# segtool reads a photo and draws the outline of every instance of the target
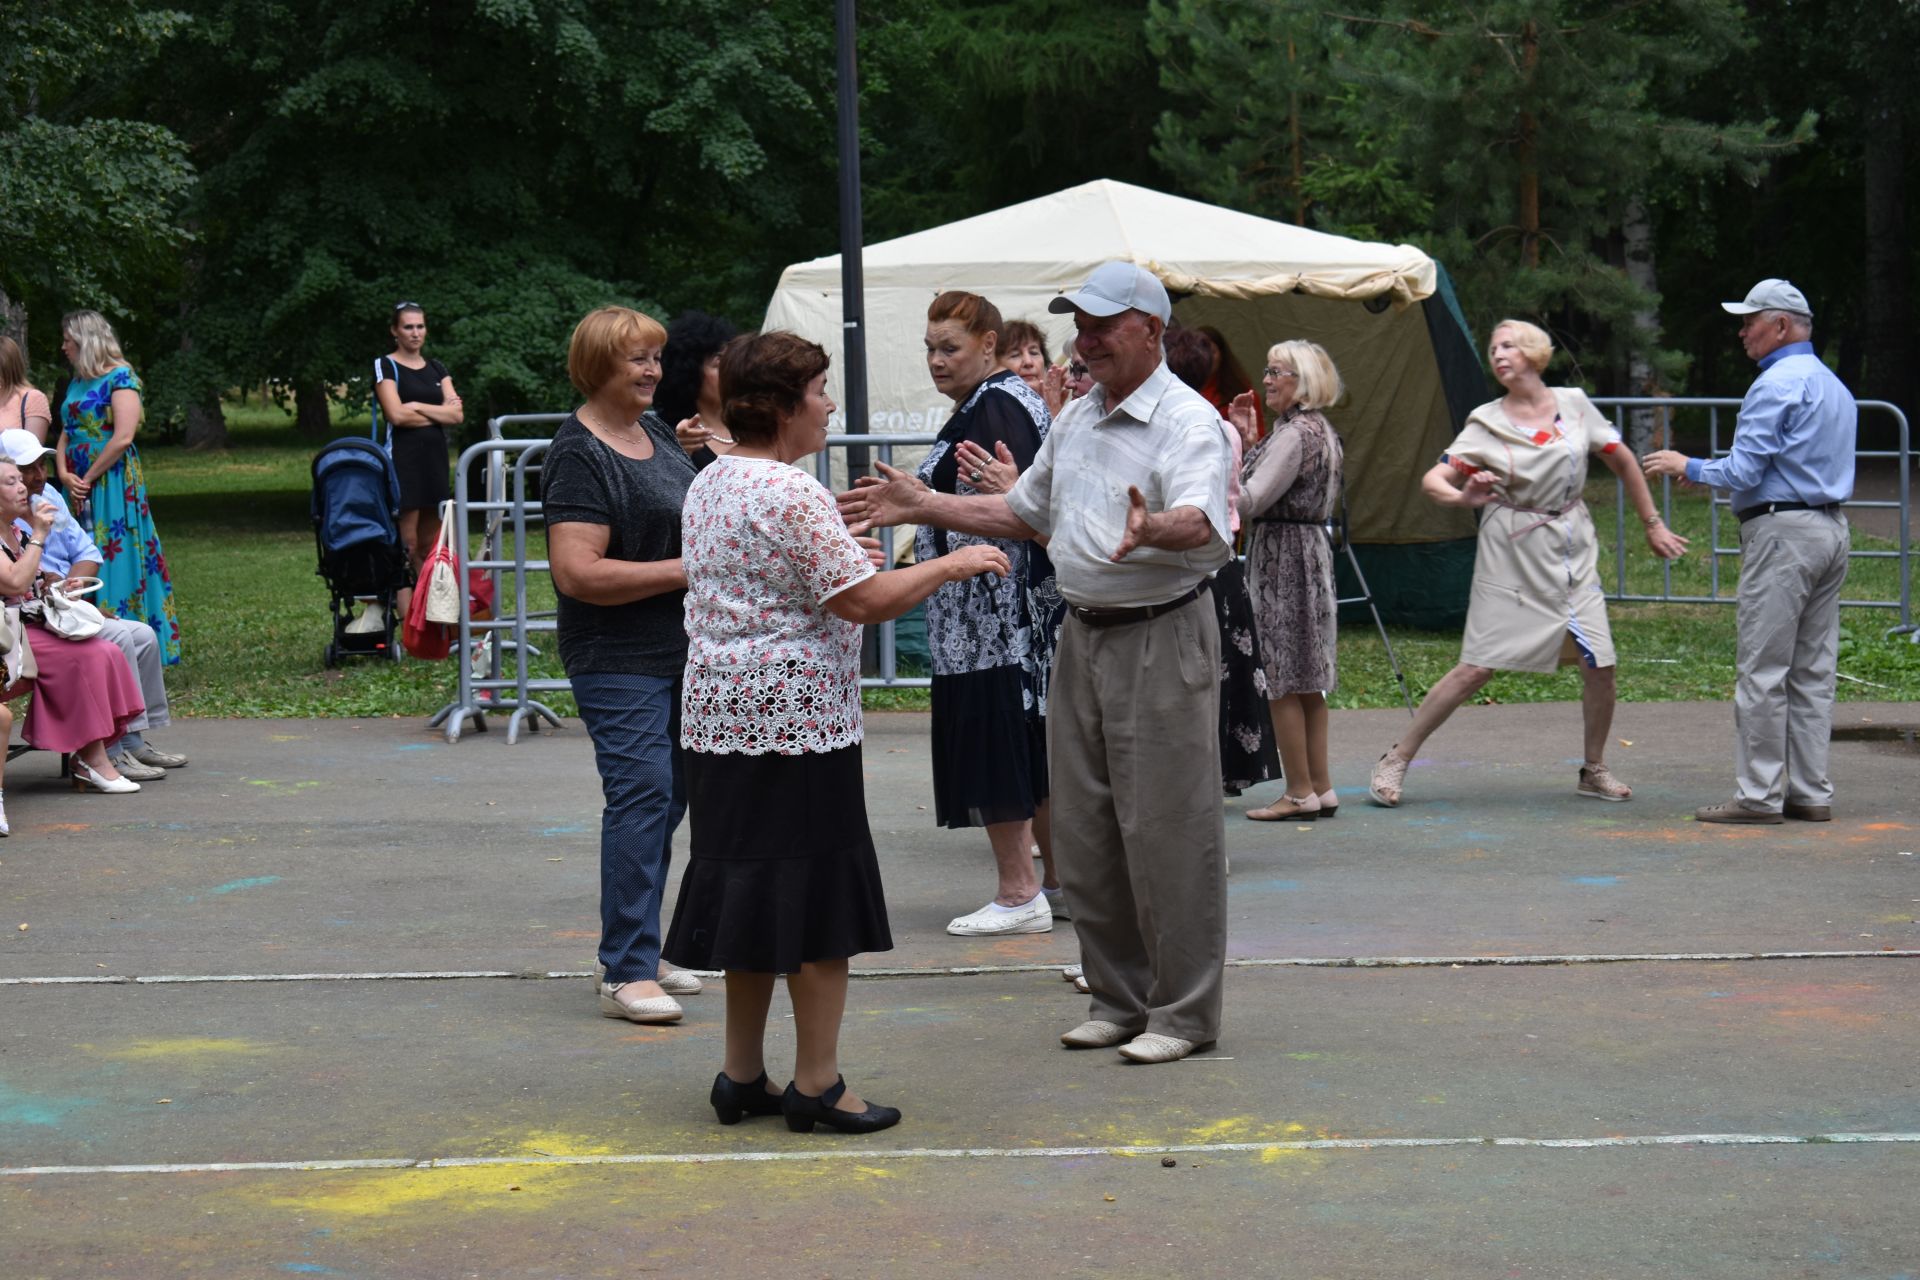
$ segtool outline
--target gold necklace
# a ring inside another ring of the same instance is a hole
[[[625,440],[635,440],[640,436],[627,433],[632,432],[646,433],[644,427],[639,421],[617,428],[600,421],[596,415],[588,415],[583,404],[582,415],[591,425]]]

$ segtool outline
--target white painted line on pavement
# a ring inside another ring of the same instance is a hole
[[[1538,967],[1641,963],[1676,963],[1862,959],[1887,960],[1920,958],[1920,949],[1603,954],[1597,953],[1383,957],[1297,957],[1228,959],[1228,968],[1383,968]],[[0,986],[141,985],[339,981],[429,981],[483,979],[554,980],[591,979],[590,971],[410,971],[261,974],[92,975],[0,978]],[[853,979],[885,979],[1059,972],[1061,964],[1027,964],[870,968],[853,969]],[[703,978],[718,979],[724,975],[713,971],[688,970]]]
[[[721,1163],[1032,1158],[1140,1157],[1183,1154],[1214,1155],[1277,1152],[1358,1151],[1479,1146],[1554,1150],[1710,1146],[1782,1146],[1842,1144],[1920,1144],[1920,1132],[1845,1132],[1816,1135],[1695,1133],[1585,1138],[1470,1137],[1340,1138],[1219,1143],[1179,1143],[1150,1145],[983,1148],[918,1148],[871,1150],[841,1147],[809,1151],[782,1151],[645,1153],[560,1156],[540,1155],[104,1165],[64,1165],[0,1167],[0,1177],[245,1172],[310,1172],[629,1165],[677,1165]]]

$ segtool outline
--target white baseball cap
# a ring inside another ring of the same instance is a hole
[[[1785,312],[1812,318],[1812,312],[1804,294],[1787,280],[1778,278],[1769,278],[1761,281],[1752,288],[1742,303],[1723,302],[1723,309],[1730,314],[1746,315],[1769,310]]]
[[[1113,316],[1130,309],[1156,316],[1165,323],[1171,320],[1171,303],[1164,285],[1151,273],[1139,266],[1124,261],[1110,261],[1097,268],[1078,291],[1057,296],[1048,303],[1049,312],[1062,314],[1075,309],[1097,317]]]
[[[0,432],[0,453],[20,467],[24,467],[34,463],[53,451],[30,432],[22,428],[10,428]]]

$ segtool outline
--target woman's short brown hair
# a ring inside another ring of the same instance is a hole
[[[824,348],[789,331],[776,330],[736,337],[722,349],[718,373],[723,422],[736,440],[757,446],[772,442],[778,434],[780,415],[796,412],[811,382],[827,370],[831,361]]]
[[[998,353],[1003,357],[1029,344],[1037,345],[1041,351],[1043,363],[1051,363],[1051,355],[1044,332],[1034,323],[1025,319],[1008,322],[1000,332]]]
[[[979,295],[959,290],[949,290],[938,295],[929,306],[927,318],[929,324],[951,321],[959,321],[970,335],[978,337],[984,334],[993,334],[995,353],[1003,352],[1008,344],[1002,337],[1008,329],[998,308],[987,299]]]
[[[576,326],[570,339],[567,364],[570,383],[584,396],[592,396],[612,378],[632,345],[660,347],[666,343],[666,331],[655,319],[630,308],[609,305],[589,312]]]

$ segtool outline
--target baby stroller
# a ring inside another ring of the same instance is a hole
[[[311,515],[319,558],[317,573],[328,583],[334,635],[325,650],[325,666],[330,669],[345,657],[372,656],[398,660],[396,592],[412,582],[410,563],[398,532],[399,485],[390,456],[375,442],[363,437],[338,438],[321,449],[312,462]],[[349,631],[356,599],[368,599],[383,612],[380,628]]]

